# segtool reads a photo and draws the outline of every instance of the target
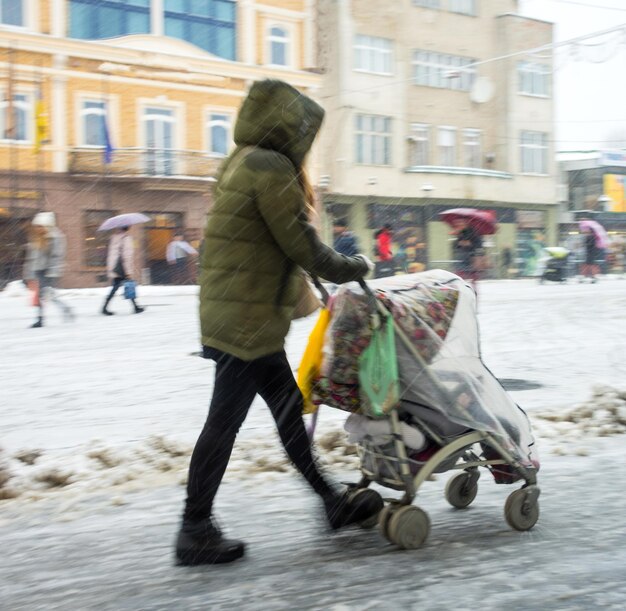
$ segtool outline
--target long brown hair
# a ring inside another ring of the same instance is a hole
[[[49,247],[50,237],[47,228],[39,225],[31,225],[29,228],[28,235],[29,241],[33,246],[39,250],[45,250]]]
[[[304,194],[306,214],[309,221],[313,221],[317,215],[316,204],[316,196],[306,170],[302,166],[297,175],[299,184]]]

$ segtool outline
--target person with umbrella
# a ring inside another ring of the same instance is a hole
[[[609,240],[606,231],[602,225],[596,221],[588,219],[579,220],[579,225],[584,237],[585,261],[581,270],[584,277],[590,278],[592,283],[598,282],[596,275],[601,271],[597,261],[603,257],[604,253],[609,244]]]
[[[107,257],[107,275],[112,281],[112,288],[106,298],[101,311],[103,315],[111,316],[115,313],[109,310],[108,306],[117,291],[124,282],[133,281],[137,276],[135,269],[133,240],[129,233],[130,225],[146,222],[150,218],[138,213],[131,213],[113,217],[102,224],[98,230],[116,230],[110,240]],[[144,308],[138,305],[133,295],[130,299],[136,314],[143,312]]]
[[[470,281],[476,291],[476,283],[484,268],[483,235],[490,235],[496,232],[495,216],[492,212],[470,208],[460,208],[443,211],[440,215],[445,222],[452,226],[455,234],[455,241],[453,247],[456,263],[456,271],[459,276]]]

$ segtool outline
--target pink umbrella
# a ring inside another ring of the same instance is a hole
[[[464,219],[475,231],[481,235],[490,235],[496,233],[497,225],[495,215],[492,211],[473,209],[475,208],[457,208],[447,210],[440,213],[442,220],[448,224],[454,227],[454,224],[457,219]]]
[[[604,249],[608,248],[609,244],[609,238],[607,233],[604,227],[598,222],[593,220],[586,219],[579,221],[579,226],[581,230],[588,230],[592,231],[595,235],[596,241],[596,247]]]

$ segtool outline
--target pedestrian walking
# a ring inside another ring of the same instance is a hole
[[[126,282],[131,282],[135,283],[137,275],[135,271],[133,239],[129,233],[129,227],[125,226],[116,230],[113,234],[110,240],[107,256],[107,276],[112,282],[112,287],[104,302],[102,309],[102,314],[109,316],[115,314],[107,308],[118,289]],[[135,313],[141,313],[145,309],[137,304],[136,297],[132,296],[129,300],[131,301]],[[131,293],[134,294],[134,287]]]
[[[74,314],[72,308],[59,299],[56,289],[64,271],[66,252],[66,237],[56,225],[56,218],[53,211],[37,213],[32,221],[29,234],[23,275],[25,281],[33,287],[35,292],[34,304],[37,309],[37,319],[30,327],[35,328],[44,327],[44,304],[47,299],[53,302],[61,311],[66,322],[74,319]]]
[[[505,246],[502,251],[501,256],[501,276],[504,278],[510,278],[510,271],[513,261],[513,257],[511,248],[509,246]]]
[[[455,255],[457,274],[463,278],[469,280],[476,291],[476,283],[480,277],[481,269],[476,260],[479,257],[483,257],[482,248],[482,238],[478,231],[471,226],[465,218],[458,218],[454,220],[454,225],[456,232],[456,238],[453,246]]]
[[[171,283],[177,285],[188,284],[189,268],[188,263],[191,258],[198,256],[198,251],[186,241],[181,233],[177,232],[174,236],[172,241],[167,245],[166,252],[166,258],[171,270]]]
[[[265,400],[274,418],[282,444],[292,462],[322,500],[330,526],[335,529],[369,518],[382,508],[368,494],[355,496],[333,484],[317,467],[302,417],[303,399],[283,348],[296,305],[302,301],[305,286],[303,271],[339,284],[364,277],[371,265],[364,256],[342,256],[321,242],[309,218],[314,206],[314,193],[302,166],[321,124],[324,112],[319,105],[282,81],[268,80],[254,83],[240,110],[234,131],[235,149],[221,167],[213,208],[207,223],[200,267],[200,319],[204,356],[216,362],[215,382],[208,417],[191,456],[183,518],[176,544],[176,558],[181,565],[230,562],[244,555],[244,542],[225,538],[215,521],[213,503],[231,454],[235,438],[257,393]]]
[[[341,254],[348,256],[353,256],[359,253],[357,240],[353,232],[348,230],[347,223],[342,220],[338,220],[333,227],[334,235],[334,245],[333,243],[334,250]]]
[[[601,254],[597,244],[596,234],[589,228],[583,229],[585,256],[585,260],[582,269],[583,276],[590,279],[591,283],[597,282],[596,274],[600,271],[597,262],[598,259]]]
[[[394,258],[392,250],[392,228],[390,224],[386,224],[375,233],[375,240],[376,266],[375,277],[378,278],[394,275]]]

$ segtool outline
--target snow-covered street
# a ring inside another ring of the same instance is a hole
[[[493,281],[480,284],[479,313],[484,361],[531,417],[542,461],[539,524],[527,533],[512,532],[503,519],[504,500],[514,486],[496,486],[487,472],[482,474],[478,498],[468,510],[452,510],[442,497],[447,474],[426,485],[415,502],[429,513],[433,528],[424,549],[399,553],[376,531],[355,530],[331,536],[323,530],[320,507],[287,464],[273,433],[273,423],[261,400],[257,400],[242,430],[217,504],[227,531],[248,541],[248,557],[232,565],[191,569],[173,568],[172,545],[184,494],[183,482],[188,454],[204,420],[212,385],[213,365],[194,354],[199,350],[195,287],[140,287],[141,315],[131,315],[129,305],[120,298],[113,302],[114,318],[99,315],[103,289],[64,292],[79,316],[73,324],[63,323],[51,304],[46,328],[28,329],[33,317],[25,295],[0,292],[0,347],[2,358],[1,445],[10,478],[0,492],[13,497],[0,502],[0,530],[5,552],[0,558],[0,600],[6,609],[332,609],[339,611],[374,609],[623,609],[626,604],[626,526],[623,497],[626,457],[626,398],[626,336],[626,279],[607,278],[596,284],[540,285],[530,280]],[[339,478],[357,479],[355,456],[347,455],[339,431],[346,414],[325,407],[319,428],[320,454]],[[293,366],[297,368],[314,316],[294,324],[286,347]]]

